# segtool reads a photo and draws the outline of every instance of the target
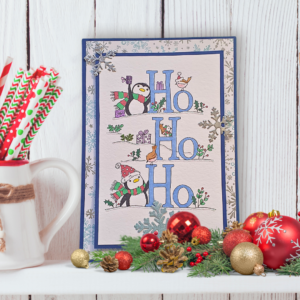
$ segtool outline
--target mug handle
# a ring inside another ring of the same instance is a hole
[[[44,229],[40,231],[39,235],[41,240],[44,245],[44,254],[48,251],[50,243],[53,237],[57,232],[69,218],[76,208],[80,200],[80,179],[77,172],[72,165],[65,161],[60,159],[52,158],[43,159],[32,162],[29,166],[30,166],[31,174],[32,178],[36,176],[39,172],[47,168],[57,168],[63,171],[67,176],[69,180],[70,184],[70,189],[67,201],[59,213]]]

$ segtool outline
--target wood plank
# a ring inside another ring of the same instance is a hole
[[[285,215],[295,217],[296,199],[296,174],[295,170],[296,160],[296,70],[295,64],[297,49],[296,40],[297,18],[297,1],[289,0],[283,2],[279,0],[259,1],[246,1],[233,1],[232,9],[231,34],[237,37],[238,122],[238,138],[240,215],[242,222],[251,212],[260,211],[268,212],[275,208]]]
[[[161,0],[145,0],[141,2],[140,0],[129,0],[125,1],[119,0],[113,0],[109,1],[103,0],[96,0],[96,38],[152,38],[161,36]]]
[[[18,1],[13,1],[5,0],[0,2],[0,42],[1,48],[0,55],[0,72],[1,72],[7,56],[10,56],[14,59],[10,73],[7,79],[5,87],[2,95],[0,99],[0,103],[2,104],[16,72],[19,67],[26,68],[26,60],[27,56],[26,51],[26,0]]]
[[[0,300],[28,300],[28,295],[0,295]]]
[[[158,294],[152,294],[138,295],[134,294],[110,295],[102,295],[98,294],[97,296],[97,300],[162,300],[162,295]],[[165,300],[165,296],[164,294],[164,298]]]
[[[64,159],[73,165],[80,175],[81,172],[81,114],[82,110],[81,89],[81,66],[82,62],[81,45],[81,39],[94,37],[94,1],[90,0],[83,2],[79,0],[68,0],[64,1],[56,0],[37,1],[30,0],[30,41],[31,67],[37,67],[41,64],[55,68],[59,71],[62,78],[60,84],[64,88],[64,92],[34,141],[31,152],[31,161],[41,158],[54,157]],[[62,208],[68,195],[69,185],[66,177],[62,172],[50,169],[41,173],[34,181],[37,199],[37,206],[38,220],[41,228],[48,224]],[[79,247],[80,205],[77,210],[54,238],[46,255],[46,259],[69,259],[72,252]]]
[[[229,294],[225,294],[216,293],[212,294],[173,294],[163,295],[163,300],[228,300],[230,299]]]
[[[31,298],[33,300],[96,300],[96,295],[32,295]]]
[[[297,300],[296,295],[296,294],[290,293],[282,294],[284,293],[269,294],[271,293],[265,294],[267,293],[262,294],[252,293],[253,294],[247,293],[243,293],[245,294],[231,294],[230,296],[230,300]]]
[[[165,17],[164,28],[165,37],[194,37],[217,36],[228,36],[230,32],[230,19],[231,13],[230,11],[231,7],[230,5],[231,1],[221,0],[165,0]]]

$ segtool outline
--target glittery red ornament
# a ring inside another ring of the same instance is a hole
[[[262,250],[264,257],[264,262],[269,268],[273,269],[277,269],[281,266],[294,259],[300,257],[300,226],[299,222],[295,219],[287,216],[283,216],[279,215],[279,216],[270,217],[264,222],[261,225],[255,232],[253,238],[253,242]]]
[[[258,212],[252,214],[247,217],[243,224],[244,224],[243,229],[249,231],[252,237],[256,229],[268,218],[268,213]]]
[[[125,270],[129,269],[133,260],[133,259],[130,253],[126,251],[120,251],[115,254],[115,258],[118,259],[119,263],[119,267],[117,267],[121,270]]]
[[[242,229],[237,229],[233,230],[226,235],[223,242],[223,249],[224,253],[229,257],[234,247],[241,243],[246,242],[252,242],[252,238],[250,234]]]
[[[167,224],[167,229],[168,229],[173,233],[178,236],[178,241],[179,243],[190,242],[192,237],[192,233],[195,228],[199,226],[200,226],[200,222],[197,217],[193,214],[189,212],[178,212],[173,215],[169,220]]]
[[[192,238],[197,237],[195,238],[199,239],[199,244],[206,244],[210,242],[211,238],[211,233],[209,229],[207,227],[203,226],[199,226],[193,230],[192,234]]]
[[[140,245],[142,250],[147,253],[148,252],[152,252],[158,249],[160,245],[160,240],[157,235],[151,234],[153,233],[148,233],[143,236],[140,241]]]

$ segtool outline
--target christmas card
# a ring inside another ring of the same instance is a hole
[[[159,236],[166,227],[168,220],[175,212],[186,211],[197,216],[201,224],[209,228],[223,228],[238,219],[238,196],[236,142],[236,69],[235,52],[236,42],[234,37],[216,38],[156,39],[86,39],[82,41],[83,50],[83,123],[82,183],[81,230],[81,247],[88,251],[98,248],[115,248],[120,246],[120,235],[140,236],[145,233],[158,231]]]

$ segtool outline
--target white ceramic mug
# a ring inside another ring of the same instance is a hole
[[[32,183],[32,179],[41,171],[47,168],[57,168],[63,171],[67,176],[70,182],[70,191],[67,201],[61,211],[51,223],[39,232],[34,199],[27,200],[19,203],[0,203],[0,217],[2,221],[3,229],[0,233],[4,238],[6,247],[6,251],[0,254],[0,270],[16,269],[41,265],[44,261],[44,254],[48,251],[49,245],[53,237],[71,215],[74,211],[80,200],[80,179],[74,168],[68,162],[58,159],[44,159],[30,163],[27,161],[0,161],[0,183],[12,185],[14,187],[27,185]]]

